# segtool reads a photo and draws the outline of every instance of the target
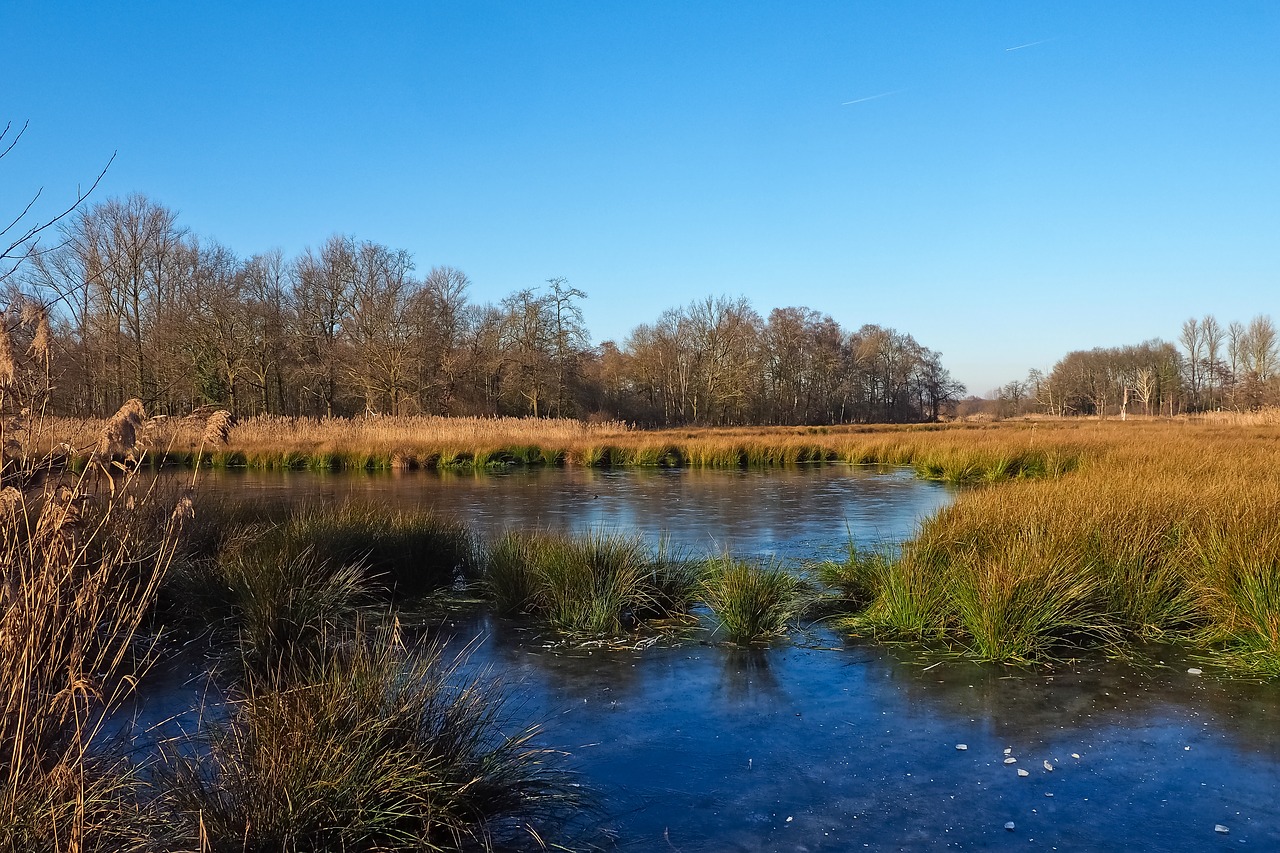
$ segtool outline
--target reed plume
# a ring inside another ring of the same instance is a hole
[[[32,340],[28,348],[28,354],[46,366],[50,363],[52,335],[47,308],[43,304],[29,300],[22,307],[22,319],[32,330]]]
[[[0,312],[0,388],[7,388],[14,383],[17,368],[11,332],[5,319],[5,315]]]

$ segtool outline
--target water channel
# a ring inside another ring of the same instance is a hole
[[[568,765],[601,802],[586,836],[603,848],[631,851],[811,851],[948,849],[1137,850],[1280,849],[1280,687],[1194,675],[1175,649],[1156,647],[1142,663],[1091,658],[1036,670],[983,666],[907,648],[846,640],[815,624],[770,649],[750,651],[720,645],[709,634],[634,652],[558,648],[525,625],[476,612],[455,617],[441,631],[460,645],[480,638],[473,662],[492,667],[519,697],[523,718],[545,723],[544,744],[569,752]],[[838,466],[748,472],[535,470],[473,475],[349,475],[216,473],[206,485],[238,495],[295,501],[373,499],[395,506],[429,506],[464,519],[484,538],[510,526],[551,530],[632,530],[694,550],[795,560],[839,558],[851,537],[861,546],[903,541],[927,515],[952,500],[950,491],[900,471]]]

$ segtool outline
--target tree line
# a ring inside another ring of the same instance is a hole
[[[1166,415],[1223,409],[1244,410],[1280,405],[1280,335],[1272,318],[1260,314],[1247,323],[1232,321],[1224,326],[1212,314],[1200,318],[1190,318],[1183,323],[1176,342],[1154,339],[1140,344],[1069,352],[1047,374],[1033,369],[1026,379],[1009,382],[995,393],[998,414],[1009,416],[1034,411],[1060,416],[1129,414]]]
[[[103,416],[135,396],[156,413],[183,413],[203,404],[223,405],[239,415],[333,416],[368,413],[622,418],[651,426],[693,424],[902,422],[938,419],[962,392],[934,352],[903,333],[872,324],[848,331],[828,315],[803,307],[778,308],[764,318],[743,298],[709,297],[663,312],[655,322],[639,325],[623,340],[593,346],[581,312],[587,294],[560,277],[513,293],[493,305],[471,302],[467,274],[450,266],[436,266],[419,276],[408,252],[347,236],[335,236],[291,258],[276,250],[242,258],[222,244],[190,233],[172,211],[140,194],[80,207],[58,224],[58,244],[32,253],[8,285],[6,327],[20,334],[20,304],[38,305],[50,315],[58,367],[53,400],[61,413]]]

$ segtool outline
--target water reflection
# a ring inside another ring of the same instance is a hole
[[[486,538],[506,529],[638,531],[655,540],[665,532],[674,545],[708,553],[728,549],[743,555],[772,555],[795,559],[838,558],[845,550],[850,533],[861,546],[910,538],[920,520],[948,503],[953,493],[942,485],[916,480],[909,471],[862,466],[826,465],[742,471],[551,468],[516,469],[495,473],[444,473],[432,472],[342,473],[214,471],[206,482],[209,490],[288,501],[339,501],[349,497],[388,503],[393,506],[432,508],[465,520]]]
[[[484,648],[508,671],[519,672],[529,708],[547,715],[556,744],[573,752],[575,765],[605,796],[621,849],[703,851],[910,849],[953,846],[969,849],[1028,841],[1056,850],[1138,849],[1199,850],[1214,842],[1213,824],[1232,825],[1232,838],[1265,850],[1280,846],[1280,819],[1272,805],[1280,787],[1275,727],[1276,688],[1191,679],[1182,668],[1143,668],[1099,660],[1047,674],[949,662],[929,670],[909,652],[872,647],[825,650],[794,647],[752,651],[696,644],[621,653],[561,654],[489,643]],[[1019,827],[1013,838],[1002,827],[1011,819]]]
[[[786,700],[785,694],[770,664],[769,652],[761,649],[730,649],[723,653],[719,691],[725,702],[738,709],[748,709]]]

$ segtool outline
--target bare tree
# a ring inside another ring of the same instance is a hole
[[[1238,321],[1232,321],[1227,327],[1227,349],[1229,368],[1231,404],[1234,409],[1237,405],[1237,398],[1238,392],[1248,360],[1247,349],[1247,331],[1243,324]]]
[[[1204,361],[1202,376],[1207,392],[1206,406],[1211,409],[1217,407],[1220,402],[1217,398],[1218,383],[1223,373],[1223,365],[1221,360],[1224,337],[1224,330],[1213,315],[1209,314],[1202,318],[1200,325],[1200,335],[1204,349]]]
[[[548,290],[547,296],[552,319],[553,357],[556,377],[555,410],[557,418],[569,413],[567,393],[570,380],[576,380],[579,375],[581,361],[589,346],[589,337],[579,302],[587,297],[581,289],[570,287],[566,278],[557,277],[547,280]]]
[[[423,407],[446,415],[452,412],[464,366],[465,340],[473,313],[468,311],[467,292],[471,282],[463,271],[447,266],[436,266],[429,272],[417,296],[413,311],[420,339],[423,394],[430,397],[423,400]]]
[[[345,335],[353,356],[347,364],[348,373],[362,392],[366,412],[389,411],[394,414],[403,414],[405,403],[414,397],[410,381],[420,373],[415,362],[419,354],[418,339],[411,317],[411,310],[421,285],[410,278],[412,261],[407,251],[393,250],[374,242],[361,242],[355,248],[350,317],[345,329]]]
[[[18,213],[6,223],[0,221],[0,270],[0,284],[4,283],[20,269],[24,262],[38,258],[48,249],[41,246],[40,241],[43,234],[80,208],[104,177],[115,157],[115,152],[87,189],[78,190],[73,201],[53,214],[41,217],[33,215],[43,193],[43,187],[36,190]],[[15,130],[12,122],[8,122],[0,132],[0,160],[10,155],[28,129],[29,122]]]
[[[256,393],[256,407],[259,414],[285,410],[286,397],[284,372],[287,355],[286,326],[289,301],[288,284],[289,269],[280,250],[274,250],[251,257],[244,266],[244,284],[245,348],[244,371]],[[271,406],[272,386],[275,390],[276,408]]]
[[[175,213],[139,194],[123,199],[113,199],[76,212],[59,224],[62,241],[56,248],[40,254],[33,266],[32,285],[46,294],[46,301],[61,306],[69,317],[82,361],[79,368],[95,389],[93,408],[99,412],[117,409],[128,397],[140,397],[152,408],[165,399],[171,389],[157,381],[157,371],[165,372],[170,365],[161,347],[167,323],[173,322],[183,304],[186,232],[177,225]]]
[[[555,314],[550,298],[527,287],[507,297],[502,303],[504,312],[503,321],[502,349],[508,366],[507,375],[511,387],[527,401],[529,414],[536,418],[546,413],[540,408],[547,389],[555,380]]]
[[[1270,380],[1275,372],[1275,364],[1277,357],[1277,333],[1275,325],[1269,316],[1259,314],[1250,321],[1247,333],[1247,355],[1250,369],[1257,381],[1265,383]]]
[[[1200,391],[1202,356],[1204,341],[1202,329],[1196,318],[1188,318],[1183,324],[1179,340],[1186,351],[1186,359],[1184,363],[1187,371],[1188,388],[1191,405],[1197,405]]]
[[[294,325],[300,350],[303,382],[302,393],[316,403],[325,416],[335,415],[340,389],[339,378],[344,375],[347,361],[346,332],[351,319],[356,283],[356,249],[354,240],[334,235],[316,252],[306,250],[293,267],[294,279],[292,288]]]

